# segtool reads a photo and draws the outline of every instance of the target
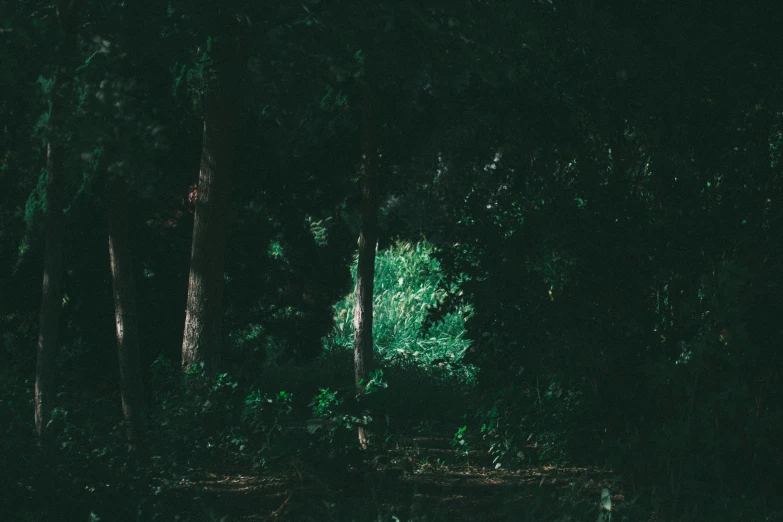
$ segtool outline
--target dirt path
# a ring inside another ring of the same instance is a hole
[[[291,461],[286,470],[276,474],[256,474],[245,471],[219,472],[193,471],[191,475],[168,488],[167,495],[179,499],[178,506],[189,506],[187,513],[180,514],[178,521],[308,521],[428,521],[591,521],[597,519],[602,488],[611,490],[614,507],[622,510],[625,500],[611,473],[594,469],[561,467],[529,466],[519,470],[495,469],[483,454],[459,455],[450,445],[450,439],[443,437],[411,437],[389,452],[377,456],[365,465],[334,473],[323,473],[308,469],[306,463]]]

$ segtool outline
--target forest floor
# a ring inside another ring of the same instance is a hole
[[[783,522],[783,503],[769,496],[761,503],[745,497],[729,499],[721,491],[707,490],[703,502],[685,497],[679,507],[656,500],[655,491],[635,488],[612,470],[586,467],[543,465],[533,461],[516,469],[497,468],[478,440],[467,440],[468,451],[453,446],[453,433],[431,428],[404,430],[389,441],[346,456],[327,458],[309,448],[283,453],[259,466],[245,453],[214,452],[211,457],[196,457],[188,447],[173,447],[163,441],[111,465],[99,458],[62,460],[52,457],[61,450],[40,453],[23,467],[10,468],[0,483],[0,521],[107,522],[115,521],[218,522],[491,522],[610,522],[599,508],[603,489],[611,493],[612,522],[757,520]],[[308,439],[289,434],[289,441]],[[16,492],[2,491],[10,485]],[[663,489],[658,498],[667,498]]]
[[[354,430],[343,430],[341,440],[307,432],[313,408],[299,408],[278,417],[273,408],[262,432],[238,423],[204,422],[209,417],[190,404],[204,404],[201,398],[175,403],[177,408],[162,408],[151,418],[143,450],[128,455],[116,419],[92,426],[92,409],[68,405],[77,415],[62,425],[57,445],[40,450],[30,437],[0,437],[0,522],[147,522],[474,522],[610,522],[599,508],[603,489],[611,494],[611,522],[689,521],[747,521],[783,522],[783,497],[772,491],[753,497],[744,490],[737,492],[712,487],[692,488],[695,494],[680,495],[679,505],[669,501],[672,484],[659,478],[655,488],[642,489],[611,469],[538,462],[539,448],[525,448],[525,464],[512,470],[495,465],[485,442],[468,430],[464,445],[455,444],[455,427],[462,425],[470,408],[464,398],[429,395],[431,404],[459,404],[453,411],[440,408],[436,417],[426,415],[432,411],[414,406],[404,394],[388,400],[383,411],[395,410],[388,416],[384,434],[382,420],[376,421],[376,437],[366,452],[359,449]],[[19,413],[8,433],[22,433],[29,425]],[[99,410],[119,411],[115,403],[89,403]],[[421,384],[406,382],[393,389],[422,391]],[[313,390],[298,389],[297,396],[313,397]],[[270,389],[284,389],[281,383],[272,383]]]
[[[330,473],[316,472],[304,463],[291,460],[277,473],[259,473],[246,469],[195,468],[187,471],[179,482],[170,482],[164,494],[179,506],[189,506],[188,512],[179,514],[178,521],[219,520],[223,522],[236,521],[403,521],[543,521],[596,520],[599,514],[599,502],[603,488],[610,489],[615,510],[628,511],[625,499],[616,477],[609,471],[595,469],[530,465],[518,470],[495,469],[485,452],[457,452],[451,445],[451,437],[413,435],[400,441],[392,451],[376,456],[358,467],[353,466]],[[647,517],[633,520],[655,520],[655,515]]]

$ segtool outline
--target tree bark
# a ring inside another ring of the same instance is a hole
[[[127,189],[120,180],[111,180],[109,185],[108,212],[108,239],[113,291],[122,408],[125,422],[128,450],[134,451],[140,448],[140,413],[143,406],[143,401],[139,354],[139,335],[131,253],[128,234],[128,220],[126,195]]]
[[[48,177],[46,189],[46,230],[44,268],[37,352],[35,391],[35,425],[39,445],[43,445],[46,438],[46,428],[52,412],[55,392],[54,369],[62,302],[61,280],[62,276],[63,209],[62,166],[61,152],[51,140],[47,144],[47,171]]]
[[[235,146],[238,111],[235,97],[224,91],[210,96],[206,101],[203,128],[201,163],[197,188],[185,326],[182,349],[182,369],[188,371],[201,362],[210,373],[214,373],[220,361],[221,348],[222,300],[224,285],[224,263],[228,223],[227,216],[231,174],[234,167]]]
[[[355,381],[358,393],[364,393],[369,374],[373,366],[373,294],[377,233],[377,208],[375,180],[377,163],[375,136],[374,104],[373,93],[369,82],[365,81],[363,97],[361,133],[362,137],[360,171],[361,193],[361,221],[358,245],[358,259],[355,295],[354,330],[354,361]],[[359,441],[363,448],[367,448],[367,435],[363,426],[358,428]]]
[[[68,63],[76,47],[77,23],[81,2],[76,0],[58,2],[56,10],[58,24],[64,35],[57,57],[57,69],[54,81],[49,118],[49,134],[46,147],[47,158],[46,213],[46,227],[42,299],[40,314],[34,399],[35,425],[39,445],[44,445],[47,438],[47,426],[52,414],[55,392],[54,369],[62,303],[62,287],[63,202],[64,196],[63,164],[64,152],[57,135],[63,87],[68,85],[73,73]]]

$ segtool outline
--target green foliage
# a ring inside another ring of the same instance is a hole
[[[464,425],[457,429],[457,430],[452,437],[451,446],[462,454],[468,455],[470,450],[470,445],[465,437],[467,429],[467,425]]]
[[[194,109],[197,113],[203,109],[204,100],[219,87],[215,84],[217,80],[214,67],[213,44],[215,40],[211,37],[207,37],[206,42],[203,46],[203,50],[193,66],[187,70],[187,84],[192,101]],[[179,76],[175,78],[175,90],[181,79]]]
[[[39,175],[37,185],[29,195],[25,206],[24,219],[26,227],[25,234],[19,244],[19,258],[21,259],[30,247],[30,243],[33,238],[40,235],[43,229],[43,224],[46,213],[46,185],[48,177],[45,171]]]
[[[289,419],[293,411],[293,399],[292,395],[284,391],[273,394],[262,394],[259,390],[255,390],[246,397],[241,419],[243,424],[250,429],[244,437],[232,439],[232,443],[238,445],[238,450],[243,452],[246,448],[246,444],[255,451],[253,461],[255,467],[265,466],[271,456],[278,454],[281,450],[279,446],[280,442],[290,442],[289,433],[286,433],[286,423]],[[288,449],[289,445],[283,444],[284,449]],[[279,447],[274,447],[275,443]]]
[[[332,391],[328,388],[322,388],[319,392],[313,399],[309,405],[312,409],[313,414],[317,417],[327,417],[333,414],[334,408],[340,405],[343,401],[338,395],[337,391]]]
[[[331,455],[337,455],[355,452],[356,429],[360,426],[370,429],[374,429],[373,418],[383,414],[383,398],[379,398],[379,392],[389,387],[383,378],[383,371],[379,370],[371,373],[368,381],[363,383],[365,392],[357,395],[355,390],[332,390],[323,387],[308,404],[313,416],[307,423],[307,432],[315,436],[315,446]]]
[[[322,220],[316,220],[310,216],[307,216],[306,222],[314,239],[316,244],[320,247],[328,246],[328,228],[332,219],[330,216]],[[275,255],[276,257],[283,254],[272,253],[273,245],[270,245],[270,254]]]
[[[568,461],[570,446],[569,438],[580,431],[572,422],[580,406],[582,392],[577,388],[565,390],[561,381],[553,377],[547,386],[529,386],[507,385],[494,392],[488,401],[477,409],[474,419],[479,428],[477,433],[482,439],[496,469],[502,467],[517,467],[533,461],[558,465]]]
[[[462,358],[469,344],[464,338],[464,318],[469,312],[469,307],[463,307],[447,315],[444,320],[425,332],[422,327],[430,310],[444,300],[446,293],[440,286],[442,279],[437,261],[432,257],[433,247],[425,242],[412,244],[400,241],[387,250],[377,252],[374,292],[374,341],[376,354],[384,364],[407,366],[412,365],[440,371],[468,382],[473,378],[473,368],[462,365]],[[335,326],[332,336],[327,339],[327,347],[352,349],[354,304],[353,293],[333,307],[336,313]]]

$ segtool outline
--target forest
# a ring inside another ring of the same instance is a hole
[[[17,522],[287,522],[505,522],[783,521],[783,133],[783,8],[771,0],[746,2],[578,0],[276,0],[0,0],[0,521]]]

